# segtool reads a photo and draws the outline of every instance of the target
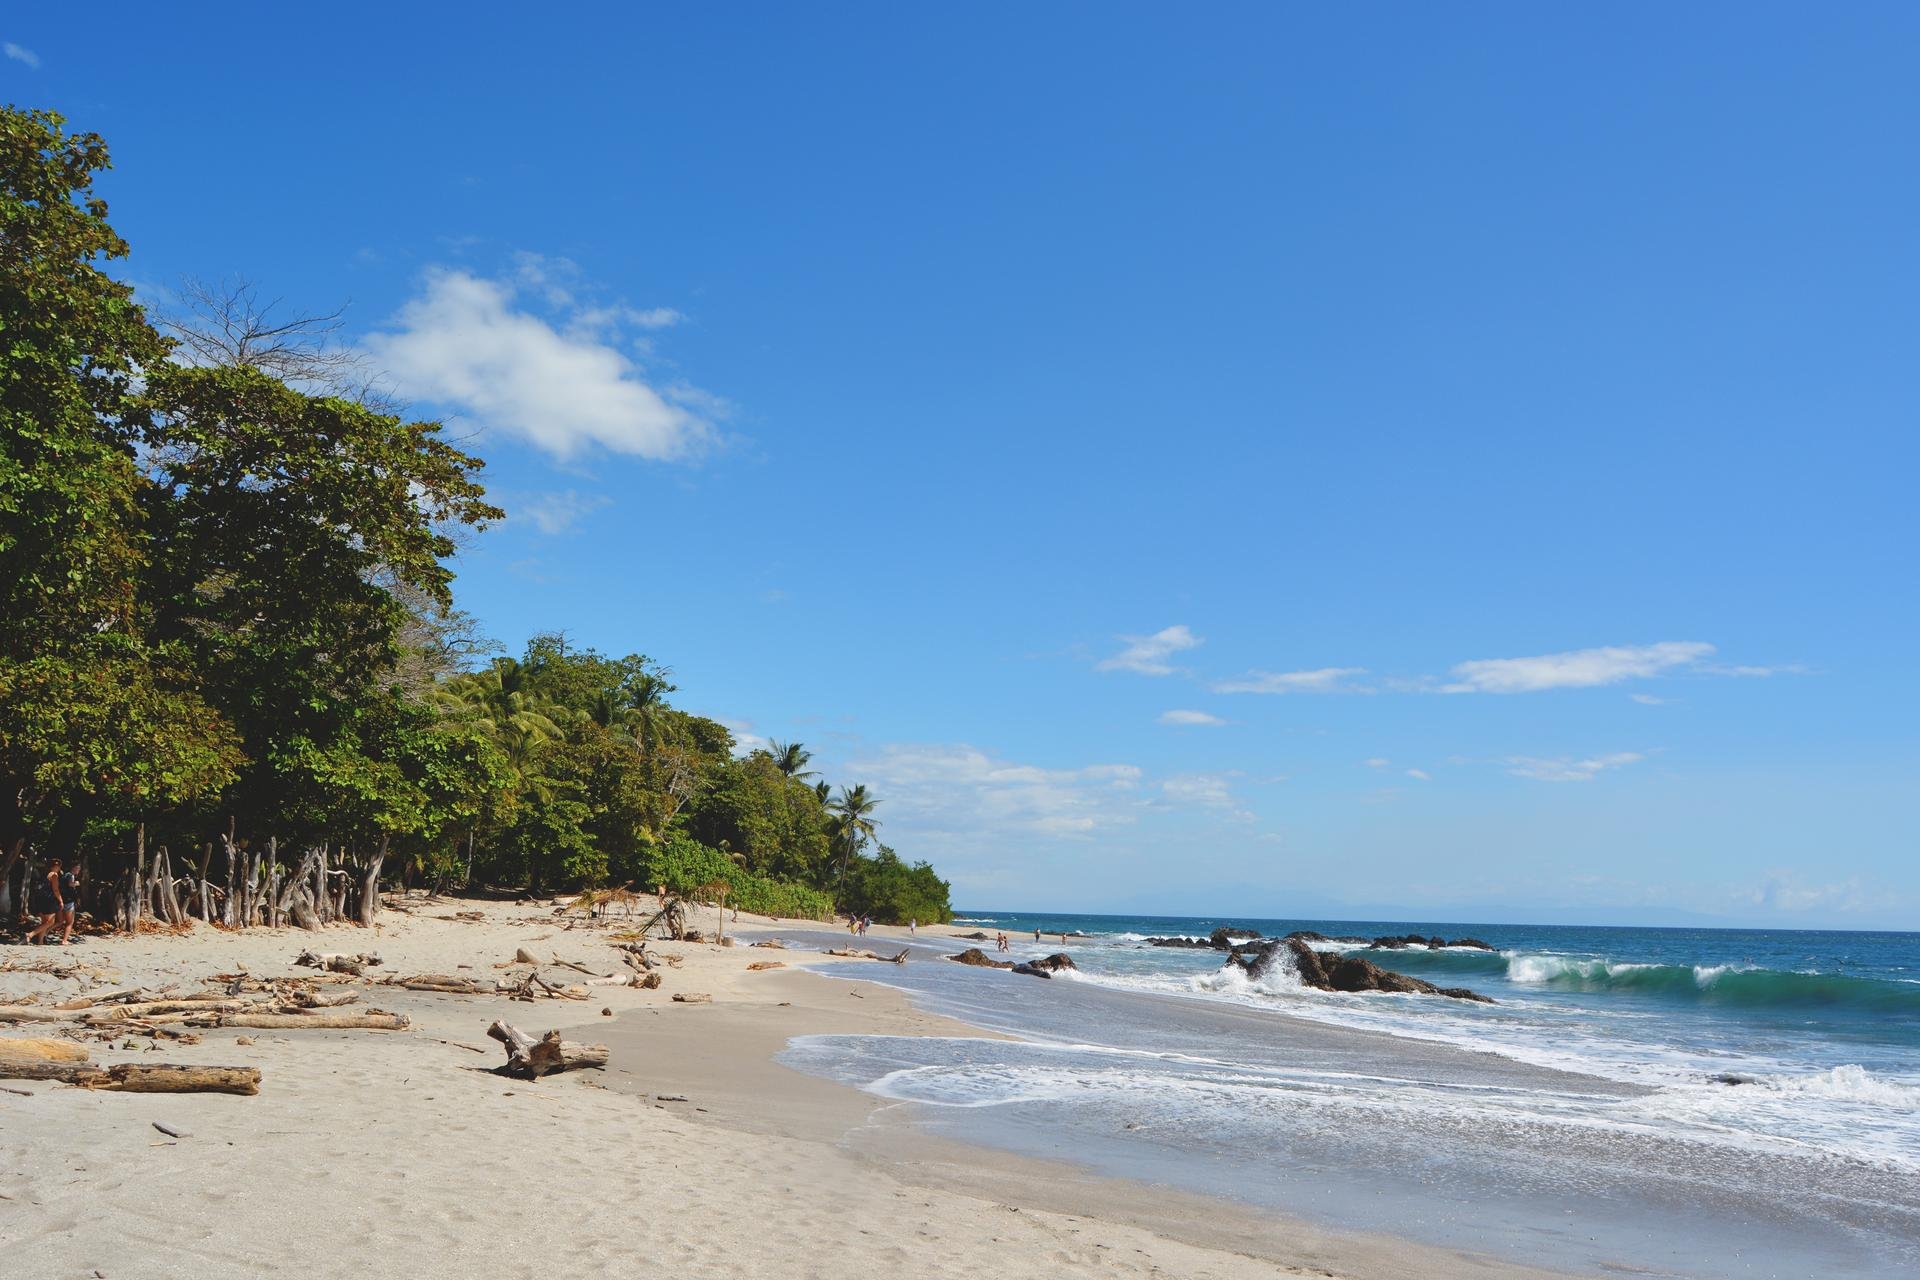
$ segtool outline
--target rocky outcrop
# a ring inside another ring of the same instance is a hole
[[[993,960],[978,948],[968,948],[962,953],[948,957],[952,961],[971,966],[999,969],[1014,969],[1013,962]]]
[[[1238,942],[1258,939],[1262,936],[1257,930],[1229,927],[1220,927],[1211,932],[1209,945],[1216,949],[1229,950]]]
[[[1070,956],[1064,953],[1056,953],[1042,959],[1016,964],[1011,968],[1014,973],[1051,979],[1055,972],[1063,970],[1072,970],[1077,968]]]
[[[951,934],[950,936],[964,940],[983,941],[990,940],[990,935],[980,931],[976,931],[969,933],[965,933]]]
[[[1364,958],[1319,952],[1301,938],[1289,938],[1266,943],[1253,952],[1251,959],[1233,956],[1228,963],[1240,965],[1255,980],[1271,972],[1275,965],[1291,965],[1303,984],[1321,990],[1352,993],[1371,991],[1437,995],[1492,1004],[1492,999],[1464,988],[1440,988],[1421,979],[1381,968]]]
[[[1212,943],[1206,940],[1175,936],[1177,937],[1150,937],[1146,939],[1147,945],[1157,947],[1199,949],[1212,949]]]
[[[1467,948],[1491,952],[1497,950],[1492,945],[1476,938],[1457,938],[1450,941],[1446,945],[1457,948]]]

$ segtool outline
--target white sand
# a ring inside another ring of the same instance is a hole
[[[536,1276],[821,1277],[1247,1277],[1289,1274],[1514,1278],[1540,1274],[1446,1251],[1319,1231],[1289,1220],[920,1136],[899,1108],[771,1062],[788,1036],[807,1033],[979,1034],[915,1009],[895,990],[837,983],[792,970],[752,973],[745,966],[780,951],[659,943],[684,959],[657,991],[595,987],[588,1003],[449,996],[363,987],[361,1005],[409,1013],[411,1031],[205,1031],[200,1045],[95,1050],[95,1059],[258,1065],[265,1075],[259,1096],[121,1094],[15,1080],[0,1101],[0,1277],[43,1278]],[[6,947],[0,961],[81,960],[115,972],[109,985],[196,990],[216,971],[289,977],[301,949],[380,953],[381,973],[461,972],[491,979],[518,947],[616,972],[606,930],[563,930],[548,909],[445,901],[385,917],[378,928],[93,938],[68,950]],[[614,1046],[611,1068],[519,1083],[489,1073],[505,1056],[483,1030],[501,1016],[535,1035],[554,1027]],[[0,1001],[76,995],[80,982],[0,971]],[[672,1004],[673,992],[709,991],[712,1005]],[[45,1023],[0,1028],[0,1036],[51,1035]],[[439,918],[478,908],[483,924]],[[151,1127],[157,1121],[190,1135],[174,1140]]]

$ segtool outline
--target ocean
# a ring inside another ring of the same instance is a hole
[[[1164,918],[973,911],[916,939],[914,963],[835,972],[904,988],[923,1006],[1018,1039],[800,1038],[785,1053],[787,1063],[913,1106],[920,1124],[951,1136],[1271,1208],[1354,1230],[1382,1231],[1547,1266],[1699,1277],[1920,1275],[1920,934],[1525,926],[1463,922]],[[1285,964],[1253,983],[1215,951],[1152,947],[1148,937],[1204,937],[1221,925],[1285,934],[1475,938],[1493,950],[1317,944],[1362,955],[1383,967],[1494,997],[1491,1006],[1431,996],[1323,993],[1303,987]],[[1065,950],[1079,967],[1053,982],[935,961],[970,944],[952,934],[1010,933],[1016,960]],[[802,944],[843,944],[845,934],[813,933]]]

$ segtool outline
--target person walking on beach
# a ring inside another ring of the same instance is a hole
[[[917,935],[917,917],[910,918],[909,925],[909,929],[910,935]]]
[[[58,858],[50,860],[46,873],[32,884],[29,897],[30,912],[40,918],[40,924],[27,935],[27,944],[36,944],[52,931],[61,912],[60,882],[62,865]]]
[[[78,868],[65,870],[61,875],[58,884],[60,903],[59,918],[63,930],[60,945],[70,945],[72,932],[76,921],[80,887]]]

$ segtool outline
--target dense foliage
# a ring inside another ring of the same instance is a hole
[[[103,265],[127,253],[92,185],[109,157],[99,137],[67,133],[57,114],[0,109],[0,859],[0,913],[30,851],[89,861],[96,901],[131,921],[128,899],[176,912],[175,888],[230,925],[272,918],[314,868],[295,913],[322,903],[370,919],[382,881],[547,890],[607,885],[724,895],[743,910],[823,919],[837,909],[891,920],[948,918],[947,887],[926,864],[908,865],[876,840],[875,796],[815,781],[799,743],[740,753],[724,726],[673,707],[668,671],[640,654],[611,658],[548,634],[483,665],[451,596],[453,535],[502,518],[480,486],[481,461],[446,440],[440,428],[312,375],[338,357],[303,358],[280,334],[264,348],[187,331],[189,362]],[[156,889],[144,878],[148,846],[174,848]]]

